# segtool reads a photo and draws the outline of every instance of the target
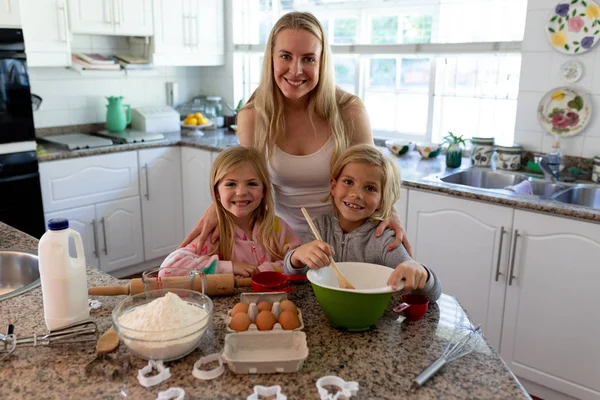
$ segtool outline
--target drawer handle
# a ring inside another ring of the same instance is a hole
[[[515,234],[513,243],[511,261],[511,265],[509,275],[509,286],[513,285],[512,284],[513,279],[514,279],[518,278],[512,273],[514,273],[514,269],[516,253],[517,243],[518,239],[521,235],[518,232],[518,230],[515,230]]]
[[[94,249],[93,253],[96,258],[99,258],[97,241],[97,237],[96,230],[97,228],[95,219],[92,220],[93,234]]]
[[[502,274],[500,271],[501,258],[502,252],[503,237],[506,232],[503,226],[502,225],[500,232],[499,248],[498,252],[497,265],[495,279],[496,282],[498,282],[499,278]]]
[[[104,216],[102,219],[101,217],[101,221],[103,232],[104,248],[103,250],[106,256],[108,253],[106,237],[105,220]]]
[[[142,167],[145,171],[146,190],[145,198],[148,200],[150,199],[149,194],[149,186],[148,169],[148,165],[146,164]]]

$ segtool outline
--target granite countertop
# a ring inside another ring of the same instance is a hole
[[[406,393],[412,380],[425,368],[440,356],[456,325],[466,318],[465,312],[453,297],[443,295],[437,303],[432,305],[424,318],[417,322],[396,322],[397,315],[390,309],[401,301],[396,295],[379,323],[370,332],[350,333],[338,330],[329,325],[308,284],[299,284],[289,298],[302,310],[309,351],[309,355],[300,371],[295,373],[266,375],[237,375],[227,369],[224,375],[212,381],[199,381],[190,374],[194,363],[202,356],[221,351],[226,332],[224,319],[227,311],[239,301],[239,292],[232,296],[214,298],[214,315],[212,325],[196,350],[182,359],[167,363],[173,377],[157,386],[144,389],[136,380],[137,370],[145,366],[147,362],[130,355],[123,343],[109,358],[129,361],[130,371],[109,379],[107,373],[85,374],[86,366],[91,363],[112,372],[108,360],[96,360],[94,344],[31,348],[21,347],[1,364],[0,398],[30,398],[43,399],[66,398],[90,398],[114,399],[126,397],[137,399],[156,398],[159,392],[173,386],[183,387],[189,399],[245,399],[256,385],[279,385],[290,400],[319,398],[315,384],[321,376],[336,375],[348,381],[357,381],[360,386],[357,399],[391,398],[422,399],[526,399],[530,398],[497,354],[484,338],[477,340],[474,352],[446,366],[423,387],[414,393]],[[16,336],[25,336],[45,332],[41,289],[37,288],[19,296],[0,302],[0,326],[14,322]],[[37,249],[37,240],[0,222],[0,248]],[[111,324],[111,311],[124,297],[97,297],[103,305],[90,313],[100,331],[104,332]],[[88,269],[88,286],[116,285],[125,283],[97,270]]]
[[[401,157],[394,156],[387,148],[382,147],[382,151],[396,159],[401,172],[403,186],[407,188],[434,192],[485,202],[587,221],[600,223],[600,210],[548,200],[542,200],[536,197],[517,196],[509,194],[447,183],[428,178],[451,171],[445,167],[445,156],[441,155],[433,159],[422,159],[416,151],[410,152]],[[116,145],[92,149],[70,151],[40,140],[45,152],[38,152],[38,158],[40,162],[58,160],[142,149],[177,145],[202,149],[212,151],[220,151],[228,147],[240,145],[236,135],[223,129],[209,131],[205,131],[204,136],[183,136],[178,132],[164,134],[165,140],[145,143]],[[472,164],[468,158],[463,158],[463,168],[468,167]]]

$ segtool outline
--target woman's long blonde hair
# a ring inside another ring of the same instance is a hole
[[[274,45],[278,34],[285,29],[303,29],[315,35],[321,43],[322,50],[320,64],[318,85],[309,93],[308,116],[311,124],[315,130],[314,120],[315,116],[328,122],[331,134],[334,139],[334,151],[332,162],[350,145],[354,129],[351,122],[343,122],[342,113],[356,101],[356,97],[336,87],[335,83],[332,53],[326,36],[320,22],[309,12],[290,12],[279,19],[273,28],[266,43],[260,84],[243,109],[255,109],[254,142],[254,148],[258,150],[261,156],[272,155],[276,144],[283,136],[285,132],[284,109],[283,96],[274,79],[273,58]]]
[[[381,203],[377,210],[368,218],[375,223],[389,218],[393,212],[395,203],[399,200],[401,183],[400,174],[393,160],[386,156],[376,148],[370,145],[364,144],[349,147],[333,164],[330,175],[332,179],[338,180],[345,166],[352,163],[359,163],[374,166],[380,169],[382,178],[381,197]],[[338,211],[335,207],[335,202],[332,201],[336,214]]]
[[[274,230],[275,222],[274,201],[268,171],[263,159],[258,152],[252,149],[241,147],[231,147],[221,152],[217,157],[212,165],[210,179],[213,202],[216,206],[218,220],[219,240],[211,254],[218,254],[222,260],[234,261],[235,224],[231,214],[225,210],[218,196],[218,185],[222,178],[233,170],[242,166],[247,162],[253,168],[264,189],[262,201],[252,215],[251,221],[252,227],[259,225],[257,239],[275,259],[283,259],[283,249],[278,248]]]

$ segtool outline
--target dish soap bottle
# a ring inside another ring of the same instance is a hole
[[[39,268],[43,300],[45,322],[49,331],[60,329],[89,318],[86,266],[82,240],[79,233],[69,228],[69,223],[66,218],[50,219],[47,230],[40,239],[38,247]],[[73,238],[77,254],[76,258],[71,257],[69,253],[69,238]]]

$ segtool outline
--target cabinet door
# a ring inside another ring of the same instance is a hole
[[[71,65],[71,59],[70,44],[66,0],[21,0],[22,8],[28,10],[35,10],[35,12],[24,12],[22,18],[28,66],[67,66]]]
[[[79,233],[82,239],[85,256],[86,264],[91,267],[95,268],[99,268],[98,241],[97,242],[98,227],[95,215],[95,210],[94,205],[45,214],[46,227],[49,220],[55,218],[65,218],[69,220],[69,227]],[[71,257],[76,254],[74,243],[71,240],[69,245]]]
[[[202,65],[222,65],[224,62],[224,31],[223,0],[191,0],[190,21],[190,45],[193,52],[203,59]]]
[[[203,214],[206,209],[212,202],[210,184],[210,170],[212,163],[212,156],[211,152],[204,150],[182,147],[182,168],[184,231],[186,235],[192,231],[196,223]]]
[[[170,59],[174,57],[180,57],[191,51],[189,46],[190,42],[190,37],[189,0],[153,0],[154,37],[155,47],[154,64],[159,65],[173,65]]]
[[[501,354],[508,366],[517,376],[580,399],[600,399],[600,347],[597,342],[600,335],[600,321],[597,301],[598,283],[600,279],[600,269],[597,264],[600,259],[600,224],[589,223],[516,210],[514,228],[516,234],[516,247],[513,242],[514,259],[512,270],[513,279],[507,287]]]
[[[114,35],[114,7],[113,0],[69,0],[69,10],[71,29],[73,34],[101,34]]]
[[[408,208],[408,233],[415,259],[424,265],[432,268],[440,276],[443,292],[456,297],[474,322],[482,325],[483,331],[492,344],[498,349],[500,344],[506,277],[508,262],[509,233],[512,227],[513,209],[441,195],[433,194],[411,189]]]
[[[20,28],[22,24],[21,23],[20,7],[19,0],[4,0],[0,2],[0,28]]]
[[[400,199],[396,202],[395,207],[396,212],[406,231],[407,229],[407,212],[408,204],[409,190],[402,188],[400,191]]]
[[[125,36],[149,36],[153,35],[152,0],[113,0],[115,34]]]
[[[100,269],[105,272],[110,272],[144,261],[141,217],[140,206],[140,198],[136,196],[129,198],[103,203],[96,205],[96,215],[99,222],[98,227],[98,235],[100,258]]]
[[[166,255],[175,250],[184,237],[183,222],[182,197],[181,164],[180,147],[167,147],[139,151],[140,181],[140,187],[143,222],[145,259],[149,260]]]

